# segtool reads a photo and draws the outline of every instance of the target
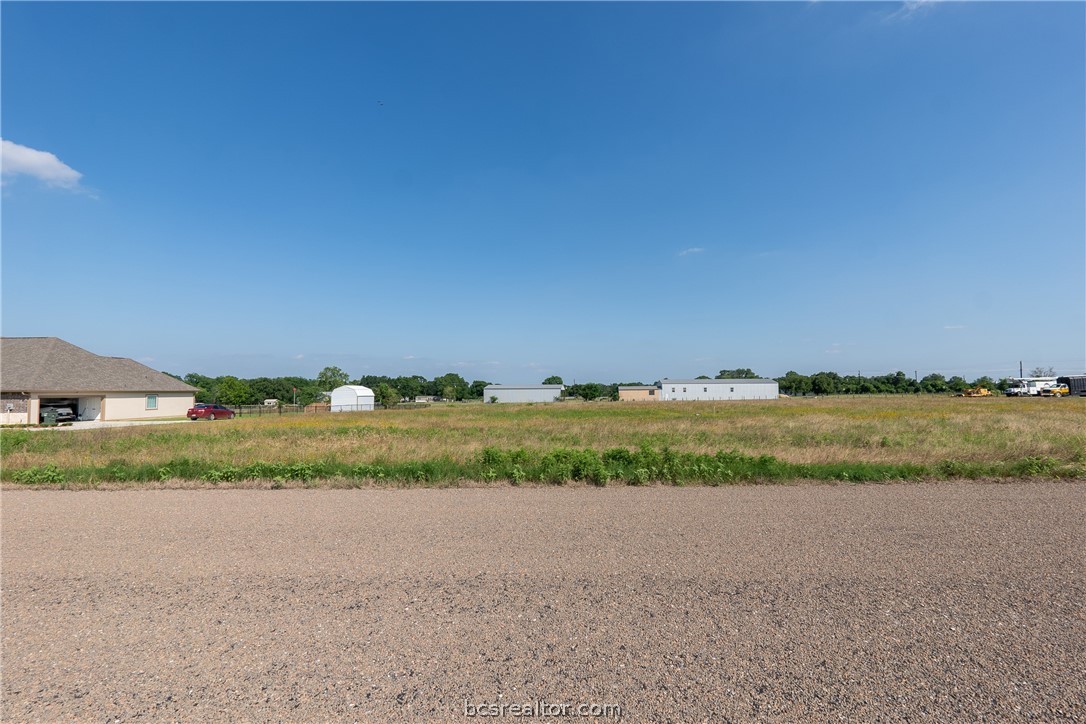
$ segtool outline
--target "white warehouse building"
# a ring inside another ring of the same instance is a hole
[[[375,395],[373,391],[367,387],[358,385],[343,385],[332,390],[330,397],[330,412],[343,412],[364,410],[369,411],[374,410]]]
[[[742,400],[775,399],[779,398],[779,384],[771,379],[758,379],[705,379],[679,380],[663,379],[660,383],[660,399],[664,401],[673,400],[695,401],[716,400]]]
[[[508,385],[492,384],[485,387],[483,393],[483,402],[517,403],[555,402],[565,388],[564,385]]]

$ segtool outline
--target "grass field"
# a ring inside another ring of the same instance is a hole
[[[1053,477],[1086,476],[1086,399],[970,399],[929,396],[871,396],[714,403],[566,403],[546,405],[445,405],[422,409],[274,417],[81,431],[2,431],[3,481],[38,484],[199,480],[222,482],[256,479],[280,482],[321,480],[449,484],[471,480],[641,482],[655,481],[713,483],[753,480],[827,479],[864,480],[1041,475]]]

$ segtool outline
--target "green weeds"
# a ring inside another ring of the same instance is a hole
[[[946,460],[932,466],[909,463],[789,463],[769,455],[752,456],[725,450],[712,455],[643,446],[637,449],[613,448],[600,452],[590,449],[558,448],[547,450],[485,448],[466,462],[446,457],[436,459],[390,462],[350,463],[333,460],[290,462],[261,462],[239,465],[177,457],[163,465],[112,460],[104,465],[61,468],[53,464],[3,471],[3,480],[27,485],[92,484],[103,482],[149,483],[176,480],[201,481],[215,485],[254,481],[271,481],[273,489],[299,482],[307,486],[332,479],[358,484],[373,483],[412,486],[449,486],[475,481],[561,485],[578,482],[599,486],[611,484],[642,485],[656,482],[673,485],[722,485],[744,483],[779,483],[800,480],[856,482],[880,482],[913,480],[1041,477],[1050,478],[1086,476],[1083,465],[1062,463],[1050,457],[1029,457],[1013,462],[984,463]]]

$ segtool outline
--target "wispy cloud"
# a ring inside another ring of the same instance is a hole
[[[416,359],[416,355],[409,354],[402,357],[403,360],[411,360]]]
[[[829,348],[824,351],[825,354],[841,354],[845,346],[853,346],[855,343],[849,343],[843,344],[839,342],[832,342]]]
[[[681,251],[678,255],[681,257],[684,256],[701,253],[705,251],[705,249],[700,247],[691,247]]]
[[[83,175],[64,163],[52,153],[31,148],[3,139],[0,143],[2,150],[2,174],[4,178],[19,176],[29,176],[44,182],[47,186],[76,191],[81,191],[80,181]]]
[[[886,22],[904,21],[920,14],[925,13],[935,6],[940,0],[905,0],[899,8],[885,17]]]
[[[301,360],[305,358],[305,354],[298,354],[293,357],[293,359],[297,360]]]
[[[955,324],[953,325],[944,325],[943,328],[945,330],[957,330],[966,329],[966,325]]]

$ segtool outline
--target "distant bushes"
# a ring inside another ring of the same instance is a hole
[[[985,463],[946,460],[936,464],[847,462],[806,464],[788,463],[769,455],[749,456],[733,451],[702,454],[645,446],[637,449],[613,448],[601,452],[591,449],[556,448],[548,450],[485,448],[467,461],[443,457],[429,460],[359,463],[333,461],[261,462],[239,465],[183,458],[174,459],[164,464],[140,463],[112,460],[105,465],[62,468],[52,464],[3,471],[3,479],[14,483],[55,485],[118,482],[146,483],[183,480],[230,484],[245,481],[271,481],[276,488],[286,483],[312,484],[327,480],[412,486],[451,485],[475,481],[553,484],[580,482],[601,486],[609,484],[642,485],[650,483],[712,485],[754,482],[773,483],[801,480],[876,482],[905,480],[997,477],[1086,477],[1086,468],[1080,464],[1066,464],[1048,457],[1028,457],[1018,461]]]

